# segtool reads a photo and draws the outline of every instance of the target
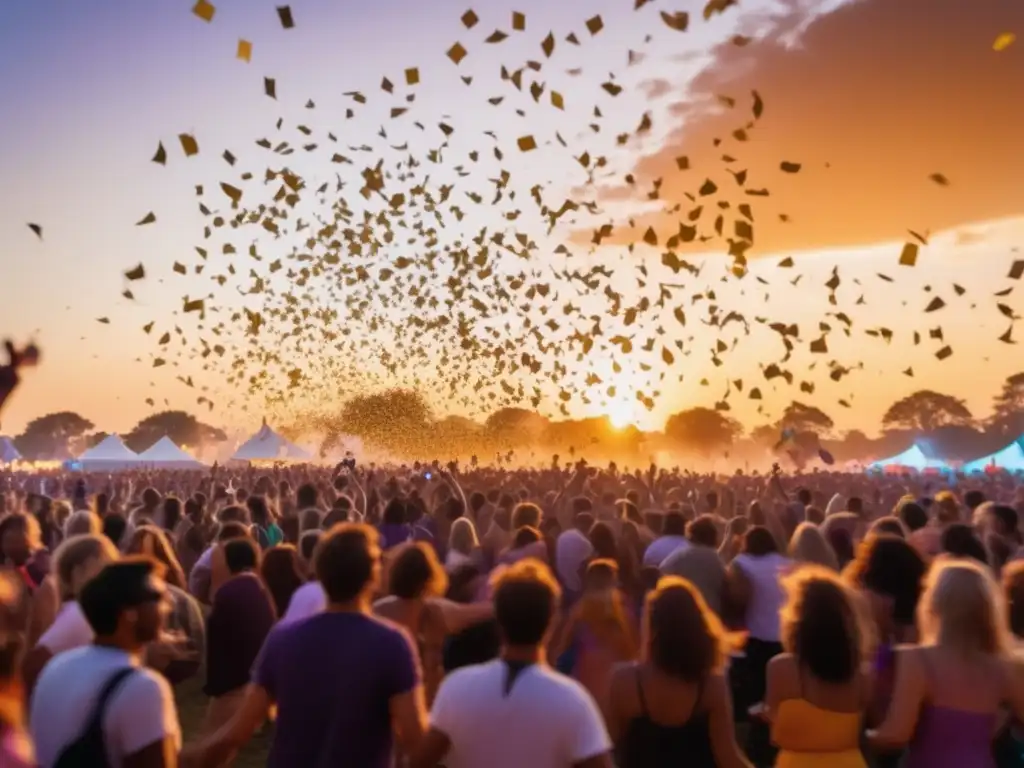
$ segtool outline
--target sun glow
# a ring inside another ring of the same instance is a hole
[[[607,415],[610,423],[615,429],[622,429],[634,423],[635,421],[635,412],[633,404],[628,402],[613,402],[609,403]]]

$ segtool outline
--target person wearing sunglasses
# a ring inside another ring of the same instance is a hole
[[[93,644],[59,654],[43,669],[30,702],[30,726],[40,768],[58,768],[63,765],[118,766],[122,768],[177,768],[181,737],[172,691],[164,676],[144,666],[141,660],[146,647],[160,636],[170,604],[161,563],[141,555],[110,563],[85,585],[79,596],[80,607],[95,634]]]

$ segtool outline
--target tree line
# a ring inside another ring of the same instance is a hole
[[[724,409],[700,407],[685,409],[669,417],[662,433],[645,433],[633,426],[615,430],[605,417],[555,421],[529,409],[510,407],[494,411],[482,423],[454,415],[437,419],[423,397],[416,391],[397,389],[353,397],[335,411],[309,416],[282,426],[285,433],[296,438],[314,433],[322,437],[321,454],[327,456],[348,435],[359,437],[368,446],[399,456],[424,457],[444,453],[440,458],[474,454],[484,458],[526,450],[555,452],[567,459],[577,455],[640,456],[664,449],[712,458],[757,455],[782,448],[792,456],[798,453],[809,455],[824,447],[840,462],[878,457],[901,451],[917,436],[927,436],[944,456],[969,459],[991,452],[1024,433],[1024,372],[1008,377],[994,400],[991,416],[977,420],[962,399],[930,390],[919,390],[893,403],[882,417],[882,435],[872,439],[859,429],[837,434],[832,417],[820,408],[797,401],[791,402],[778,420],[756,426],[748,432]],[[100,442],[106,435],[78,413],[60,411],[33,420],[13,442],[24,457],[32,459],[72,455]],[[165,435],[180,446],[194,447],[224,442],[226,433],[183,411],[167,411],[146,417],[123,437],[130,448],[141,452]]]

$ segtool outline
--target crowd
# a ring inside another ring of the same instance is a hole
[[[711,476],[657,468],[630,472],[579,463],[542,470],[434,464],[397,467],[303,466],[90,475],[26,472],[0,473],[0,766],[151,768],[228,765],[257,732],[269,732],[268,767],[519,768],[713,766],[980,768],[1024,765],[1024,538],[1024,485],[1011,476],[947,479],[826,473]],[[201,731],[182,735],[174,688],[200,678],[208,703]]]

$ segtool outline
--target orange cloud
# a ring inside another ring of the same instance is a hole
[[[725,236],[731,236],[736,205],[750,203],[755,217],[753,254],[821,247],[863,244],[904,238],[908,229],[924,233],[1024,213],[1024,103],[1019,97],[1024,78],[1024,47],[993,52],[993,41],[1004,31],[1024,32],[1024,3],[1001,0],[857,0],[813,21],[797,10],[776,21],[772,34],[742,46],[725,44],[714,51],[713,61],[692,83],[685,97],[669,109],[683,121],[656,153],[642,157],[631,170],[636,182],[632,187],[617,179],[600,193],[603,201],[645,200],[658,179],[664,210],[635,217],[633,228],[621,227],[605,243],[634,242],[653,226],[661,241],[678,230],[680,219],[699,202],[710,208],[727,199]],[[732,133],[750,122],[753,89],[764,99],[764,113],[741,142]],[[706,178],[714,179],[720,192],[706,200],[691,201]],[[707,109],[720,95],[737,99],[735,108]],[[782,160],[802,165],[797,174],[781,172]],[[767,188],[771,197],[748,197],[743,190]],[[711,233],[710,215],[705,209],[700,232]],[[677,157],[689,157],[690,170],[677,170]],[[747,171],[743,189],[729,171]],[[802,23],[807,25],[795,45],[787,45]],[[938,172],[950,182],[946,187],[929,178]],[[664,92],[663,83],[652,83],[649,93]],[[589,242],[592,229],[575,237]],[[691,247],[707,251],[698,241]]]

